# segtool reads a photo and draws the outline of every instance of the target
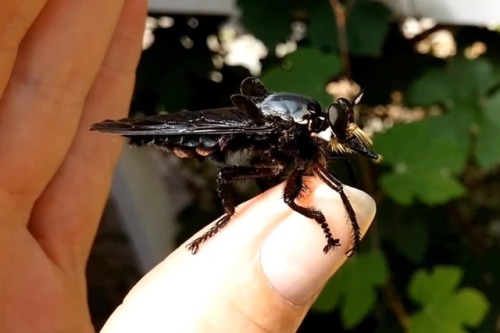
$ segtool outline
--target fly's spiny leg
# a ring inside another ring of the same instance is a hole
[[[305,186],[303,179],[303,170],[294,170],[289,176],[286,182],[284,193],[284,201],[293,210],[303,215],[316,221],[322,229],[327,240],[327,244],[323,250],[325,254],[335,246],[340,246],[340,240],[333,238],[332,234],[324,216],[321,211],[312,208],[300,206],[294,202],[300,195]]]
[[[349,159],[344,156],[340,155],[333,155],[335,156],[330,156],[330,159],[338,159],[342,161],[344,165],[345,170],[347,171],[347,175],[352,186],[357,188],[358,186],[353,167]]]
[[[225,211],[225,214],[218,219],[210,229],[201,236],[197,238],[186,246],[194,254],[196,254],[201,244],[211,238],[226,226],[235,212],[235,206],[230,194],[227,190],[227,184],[231,182],[276,176],[283,170],[283,166],[279,165],[278,166],[268,167],[261,167],[231,166],[220,169],[217,176],[217,190]]]
[[[352,227],[353,235],[353,247],[346,252],[346,256],[350,257],[358,250],[360,246],[361,236],[361,229],[357,221],[356,215],[348,198],[345,193],[343,189],[343,184],[331,174],[322,166],[316,165],[315,170],[318,175],[326,184],[340,195],[342,201]]]
[[[229,222],[230,218],[229,214],[224,214],[218,219],[210,229],[201,236],[197,238],[193,241],[187,245],[187,249],[190,250],[193,255],[197,253],[201,244],[215,235],[219,231]]]

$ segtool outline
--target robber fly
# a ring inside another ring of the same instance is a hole
[[[352,255],[360,246],[360,229],[353,208],[343,189],[343,184],[326,169],[331,155],[342,157],[354,151],[376,162],[381,161],[381,156],[370,150],[372,140],[354,122],[353,106],[359,102],[362,94],[358,95],[352,103],[344,98],[339,98],[324,111],[318,101],[298,94],[282,92],[270,92],[259,79],[250,76],[241,83],[240,94],[231,95],[232,107],[195,111],[185,111],[136,119],[107,120],[93,125],[92,130],[119,134],[129,138],[131,145],[137,146],[152,145],[164,151],[171,152],[182,158],[210,158],[218,162],[225,162],[230,154],[242,151],[248,152],[248,165],[232,165],[221,167],[217,176],[217,189],[225,212],[205,234],[191,242],[187,247],[195,255],[200,245],[216,234],[228,223],[235,212],[235,205],[227,190],[227,183],[243,180],[282,177],[287,179],[284,189],[284,201],[293,210],[316,221],[323,230],[327,242],[323,250],[325,254],[336,246],[340,246],[340,240],[333,236],[323,214],[315,208],[301,206],[295,202],[306,189],[303,177],[314,174],[340,195],[352,228],[353,246],[346,255]]]

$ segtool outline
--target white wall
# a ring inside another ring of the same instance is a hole
[[[391,0],[380,0],[392,8],[400,16],[423,17],[431,17],[442,23],[480,25],[500,24],[500,1],[496,0]],[[234,14],[237,12],[236,5],[236,0],[149,0],[150,11],[155,12],[161,12],[175,14]]]

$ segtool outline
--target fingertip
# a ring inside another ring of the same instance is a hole
[[[376,204],[374,199],[365,192],[351,186],[343,185],[343,189],[356,214],[357,220],[364,234],[370,225],[374,218],[376,213]],[[336,205],[331,205],[332,201],[341,202],[339,194],[323,183],[320,183],[315,189],[313,193],[313,204],[321,208],[328,220],[334,220],[339,213],[339,207]]]
[[[353,231],[344,204],[339,195],[325,184],[312,181],[310,187],[312,192],[306,203],[302,203],[322,211],[328,223],[329,230],[323,229],[313,220],[305,217],[298,213],[291,214],[287,219],[277,226],[265,241],[261,249],[260,258],[262,269],[272,287],[284,298],[295,305],[310,304],[321,288],[346,259],[346,253],[353,247],[352,238]],[[374,200],[367,194],[354,188],[345,186],[344,191],[355,212],[356,218],[361,230],[361,234],[365,233],[372,221],[376,210]],[[340,239],[340,244],[324,254],[323,249],[327,243],[326,235],[328,230],[335,239]]]

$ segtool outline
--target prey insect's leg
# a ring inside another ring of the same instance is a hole
[[[295,201],[300,195],[305,188],[303,180],[304,171],[299,169],[292,172],[287,179],[284,191],[284,200],[287,205],[295,211],[303,215],[316,221],[321,227],[327,240],[327,244],[323,250],[325,254],[335,246],[340,246],[340,240],[333,238],[332,234],[324,216],[321,211],[312,208],[299,206]]]
[[[357,221],[356,215],[348,198],[345,193],[343,189],[343,184],[331,174],[322,166],[317,165],[313,168],[317,174],[326,184],[340,195],[342,201],[348,216],[353,232],[353,247],[347,251],[346,255],[349,257],[351,256],[359,249],[361,237],[361,230]]]
[[[199,248],[200,244],[206,241],[220,231],[228,223],[235,212],[235,205],[227,189],[227,184],[236,181],[247,180],[266,177],[270,177],[278,175],[283,169],[281,166],[273,167],[262,167],[232,166],[219,169],[217,177],[217,190],[225,211],[225,214],[220,217],[210,229],[201,236],[197,238],[186,246],[193,254],[196,254]]]

